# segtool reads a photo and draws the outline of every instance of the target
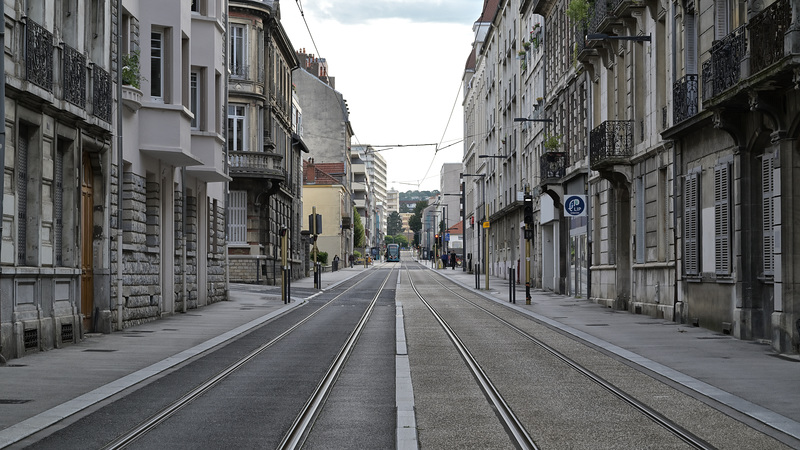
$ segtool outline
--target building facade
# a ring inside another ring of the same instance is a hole
[[[592,300],[610,307],[700,326],[741,338],[769,341],[777,352],[798,352],[800,341],[800,305],[794,293],[796,266],[794,244],[800,235],[790,220],[797,206],[791,185],[797,128],[795,76],[800,2],[772,1],[756,5],[718,0],[660,3],[619,1],[586,3],[588,15],[575,14],[567,0],[498,2],[490,20],[486,10],[476,26],[476,48],[465,70],[465,135],[484,138],[466,142],[464,162],[467,175],[467,215],[482,216],[477,190],[485,177],[490,224],[502,221],[512,177],[504,164],[516,155],[523,192],[530,192],[535,202],[535,220],[523,226],[533,229],[533,286]],[[503,235],[489,231],[489,245],[493,252],[503,250]],[[508,112],[517,109],[517,133],[509,131]],[[585,213],[573,215],[572,202],[585,202]],[[505,72],[514,65],[519,85]],[[519,55],[513,63],[506,55]]]
[[[301,155],[306,149],[297,132],[299,109],[293,107],[293,71],[299,67],[299,61],[281,24],[278,2],[230,1],[228,26],[229,46],[227,53],[231,75],[228,83],[227,128],[227,147],[231,163],[228,220],[230,275],[232,281],[278,284],[281,280],[281,229],[288,230],[287,251],[294,279],[304,275],[304,247],[301,242],[302,216],[302,180]]]
[[[227,298],[224,215],[226,171],[221,111],[226,63],[212,57],[207,49],[224,49],[226,1],[178,2],[166,6],[154,1],[89,2],[33,0],[19,8],[5,3],[4,114],[6,120],[5,175],[11,181],[2,184],[3,236],[0,245],[0,264],[3,272],[0,303],[0,355],[7,359],[76,342],[88,332],[107,333]],[[191,76],[195,71],[205,73],[204,83]]]

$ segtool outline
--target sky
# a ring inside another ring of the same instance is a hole
[[[442,164],[462,161],[463,139],[462,77],[474,38],[472,26],[481,14],[482,0],[282,0],[280,4],[281,22],[295,50],[304,48],[306,52],[326,59],[330,75],[335,77],[336,90],[342,93],[349,107],[351,125],[354,132],[353,144],[380,146],[382,156],[388,161],[388,188],[400,190],[439,190],[439,172]]]

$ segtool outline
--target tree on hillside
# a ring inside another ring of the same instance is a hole
[[[427,201],[424,200],[417,203],[414,213],[409,219],[408,223],[410,228],[414,233],[414,244],[419,246],[420,240],[420,233],[422,226],[422,212],[428,205]]]
[[[402,218],[397,211],[392,211],[387,218],[387,235],[393,236],[403,233]]]
[[[359,248],[364,247],[365,243],[365,238],[364,227],[362,223],[361,218],[355,208],[353,210],[353,221],[354,231],[353,240],[355,248]]]
[[[397,234],[399,235],[394,236],[394,243],[398,244],[401,247],[407,247],[409,246],[409,242],[407,238],[403,235],[401,234]]]

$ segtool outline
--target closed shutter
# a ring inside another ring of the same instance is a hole
[[[55,151],[54,183],[55,187],[54,192],[54,242],[55,262],[56,266],[63,266],[63,253],[62,244],[63,222],[63,165],[64,151],[60,149]]]
[[[762,233],[763,269],[765,277],[770,277],[774,276],[774,233],[773,229],[774,223],[774,155],[764,155],[762,162]]]
[[[684,267],[686,275],[698,276],[700,272],[699,259],[699,197],[700,193],[699,184],[699,179],[700,171],[691,172],[686,176],[684,184]]]
[[[645,185],[643,177],[638,177],[635,182],[635,206],[636,210],[635,214],[636,220],[636,227],[635,232],[636,262],[641,264],[645,262],[645,207]]]
[[[730,220],[730,165],[726,163],[714,167],[714,188],[715,210],[715,262],[717,275],[729,275],[731,272],[731,247],[730,243],[731,239],[730,232],[731,227]]]
[[[230,191],[229,211],[230,215],[229,220],[229,239],[232,244],[242,244],[246,243],[247,225],[247,191]]]
[[[729,34],[729,11],[730,9],[728,5],[730,0],[715,0],[715,40],[720,40]]]
[[[28,152],[28,127],[20,124],[18,132],[16,167],[17,174],[16,179],[17,219],[17,261],[19,265],[26,265],[27,229],[27,174]]]
[[[697,46],[696,17],[693,10],[691,13],[687,13],[685,22],[686,44],[685,52],[686,62],[686,74],[697,74]]]

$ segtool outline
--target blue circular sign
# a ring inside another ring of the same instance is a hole
[[[570,216],[579,216],[583,215],[586,208],[586,204],[583,196],[572,195],[566,198],[564,206],[566,213]]]

